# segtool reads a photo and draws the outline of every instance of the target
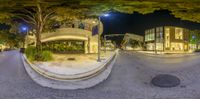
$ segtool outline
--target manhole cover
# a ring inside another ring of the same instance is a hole
[[[156,76],[152,79],[151,83],[155,86],[162,87],[175,87],[179,85],[180,83],[180,79],[177,77],[172,75],[166,74],[161,74]]]
[[[66,60],[74,61],[76,59],[74,58],[69,58]]]

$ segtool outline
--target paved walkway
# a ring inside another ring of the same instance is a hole
[[[53,56],[54,58],[55,59],[49,62],[33,62],[34,65],[39,67],[46,71],[50,71],[49,72],[61,75],[74,75],[83,73],[94,70],[94,69],[98,68],[104,64],[114,55],[115,51],[107,51],[107,53],[106,54],[102,52],[101,53],[101,62],[97,62],[97,54],[54,54]],[[67,60],[70,58],[74,58],[76,60]]]
[[[0,99],[200,99],[200,69],[199,62],[200,58],[199,56],[178,58],[167,60],[170,61],[174,60],[174,63],[170,63],[166,60],[157,58],[148,57],[141,54],[121,52],[115,64],[112,72],[110,76],[107,80],[100,84],[94,87],[88,89],[71,91],[69,90],[54,90],[49,88],[45,88],[40,86],[33,82],[30,78],[26,73],[23,66],[19,55],[21,55],[16,51],[12,51],[8,52],[4,52],[4,55],[0,54]],[[181,85],[177,87],[173,88],[161,88],[155,87],[149,83],[152,77],[161,73],[169,73],[178,76],[181,80]],[[166,70],[165,66],[172,67],[177,67],[175,68],[169,68]],[[191,63],[190,64],[184,65],[187,63]],[[166,61],[166,62],[162,63],[162,61]],[[178,66],[183,65],[184,67]]]

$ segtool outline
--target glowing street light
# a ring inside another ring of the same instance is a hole
[[[23,44],[24,49],[25,47],[25,40],[27,39],[28,31],[28,27],[26,26],[22,26],[21,29],[21,31],[26,33],[25,36]]]
[[[22,31],[27,31],[27,27],[22,27]]]
[[[21,32],[25,32],[28,33],[28,27],[26,26],[21,26],[20,28]]]
[[[107,13],[102,15],[105,17],[107,17],[111,15]]]

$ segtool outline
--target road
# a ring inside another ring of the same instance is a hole
[[[24,68],[18,51],[7,51],[9,52],[4,52],[0,54],[0,99],[200,99],[200,60],[200,56],[196,55],[197,56],[185,56],[177,58],[164,58],[148,56],[139,53],[131,52],[120,52],[117,59],[110,76],[107,80],[94,87],[86,89],[80,90],[58,90],[47,88],[42,87],[35,83],[27,74]],[[170,88],[161,88],[153,86],[150,82],[155,75],[163,73],[171,74],[175,75],[181,79],[181,83],[178,87]]]

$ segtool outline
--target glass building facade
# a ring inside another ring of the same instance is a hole
[[[155,40],[155,29],[152,29],[145,31],[145,41],[151,41]]]
[[[168,26],[164,26],[162,27],[158,27],[146,30],[145,33],[145,38],[146,50],[152,51],[150,50],[163,51],[171,51],[178,52],[182,51],[183,52],[191,50],[193,50],[197,49],[197,44],[199,39],[197,40],[194,38],[199,38],[199,35],[194,34],[196,33],[190,34],[190,30],[185,29],[180,27]]]

